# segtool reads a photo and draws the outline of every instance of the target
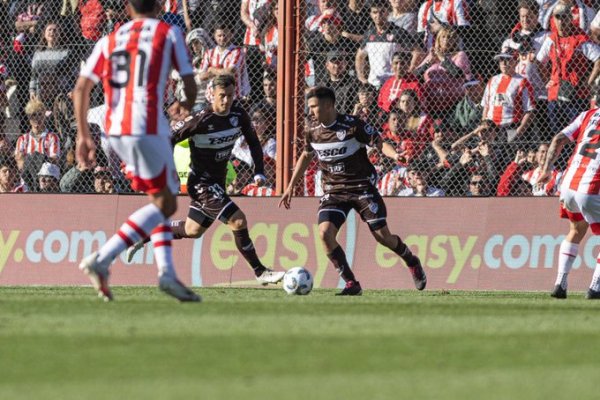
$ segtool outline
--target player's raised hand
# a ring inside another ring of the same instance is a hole
[[[287,209],[290,209],[293,193],[292,189],[288,189],[283,194],[278,206],[280,209],[282,205]]]
[[[91,135],[87,134],[88,135],[80,135],[77,140],[76,149],[76,158],[79,163],[88,167],[92,167],[94,165],[96,158],[96,145]]]

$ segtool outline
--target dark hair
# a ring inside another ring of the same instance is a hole
[[[275,82],[277,81],[276,73],[271,69],[265,69],[265,70],[263,74],[263,80],[267,80]]]
[[[213,32],[214,33],[218,30],[228,31],[231,32],[232,30],[230,26],[225,23],[224,23],[220,22],[222,23],[217,23],[214,25]]]
[[[399,58],[409,60],[411,59],[412,55],[410,52],[402,51],[395,51],[392,56],[392,60],[395,58]]]
[[[151,12],[155,10],[156,6],[157,5],[156,0],[128,0],[129,3],[137,13],[144,14],[150,13]]]
[[[229,74],[222,74],[224,75],[219,75],[214,78],[213,77],[212,83],[214,88],[218,87],[225,88],[230,87],[228,86],[234,85],[235,87],[236,82],[234,76]]]
[[[519,10],[523,8],[530,10],[536,15],[539,13],[539,5],[533,0],[520,0],[518,4],[517,10]]]
[[[369,5],[369,9],[376,8],[380,9],[384,9],[389,10],[390,6],[388,0],[372,0]]]
[[[314,88],[309,91],[306,98],[307,100],[311,98],[315,97],[319,100],[325,100],[323,99],[330,100],[334,105],[336,100],[335,95],[335,91],[330,88],[322,86],[319,86]]]

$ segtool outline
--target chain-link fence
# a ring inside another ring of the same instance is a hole
[[[589,108],[590,92],[600,72],[600,20],[596,18],[597,2],[590,0],[302,0],[294,11],[304,22],[296,27],[302,35],[295,52],[298,94],[318,84],[335,89],[338,111],[359,116],[382,132],[385,143],[381,152],[371,148],[368,153],[379,174],[378,186],[384,195],[494,196],[555,195],[571,149],[563,151],[552,180],[542,187],[536,183],[550,140],[579,113]],[[97,40],[126,21],[125,0],[87,0],[55,2],[48,0],[7,0],[0,3],[0,107],[6,112],[0,113],[0,191],[36,191],[94,193],[117,193],[132,192],[120,163],[102,137],[104,108],[102,90],[98,85],[92,93],[89,120],[100,149],[97,167],[90,170],[76,164],[74,154],[75,134],[71,95],[80,66]],[[212,76],[226,71],[235,74],[239,100],[250,115],[263,147],[268,188],[258,189],[252,185],[253,163],[247,144],[239,139],[234,148],[228,174],[228,189],[232,194],[273,195],[275,184],[277,95],[277,63],[289,54],[278,39],[278,8],[285,0],[167,0],[161,18],[183,28],[195,70],[198,89],[195,111],[209,105]],[[310,117],[300,101],[296,120],[302,122],[287,140],[295,143],[296,155],[303,149],[303,122]],[[315,162],[304,178],[304,195],[320,195],[320,175]],[[189,149],[178,145],[174,155],[183,184],[187,176]],[[183,98],[179,77],[173,73],[166,104]]]

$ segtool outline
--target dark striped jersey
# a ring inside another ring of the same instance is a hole
[[[236,139],[243,135],[249,145],[254,163],[256,174],[263,174],[263,158],[262,149],[248,115],[245,110],[237,106],[233,106],[227,115],[216,114],[211,107],[194,114],[179,122],[173,128],[172,143],[178,143],[188,138],[191,155],[191,169],[196,178],[205,182],[218,183],[224,186],[227,170],[227,163],[230,158]]]
[[[375,169],[367,155],[367,146],[376,146],[380,139],[379,133],[371,126],[354,116],[339,113],[334,123],[328,127],[311,118],[307,124],[305,136],[306,151],[315,153],[318,159],[319,165],[323,175],[323,188],[325,193],[349,191],[362,189],[370,186],[374,186],[377,178]]]

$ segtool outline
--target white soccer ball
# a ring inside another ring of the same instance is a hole
[[[306,295],[310,293],[313,287],[313,278],[311,273],[306,269],[302,267],[294,267],[286,272],[283,279],[283,287],[285,291],[289,294]]]

